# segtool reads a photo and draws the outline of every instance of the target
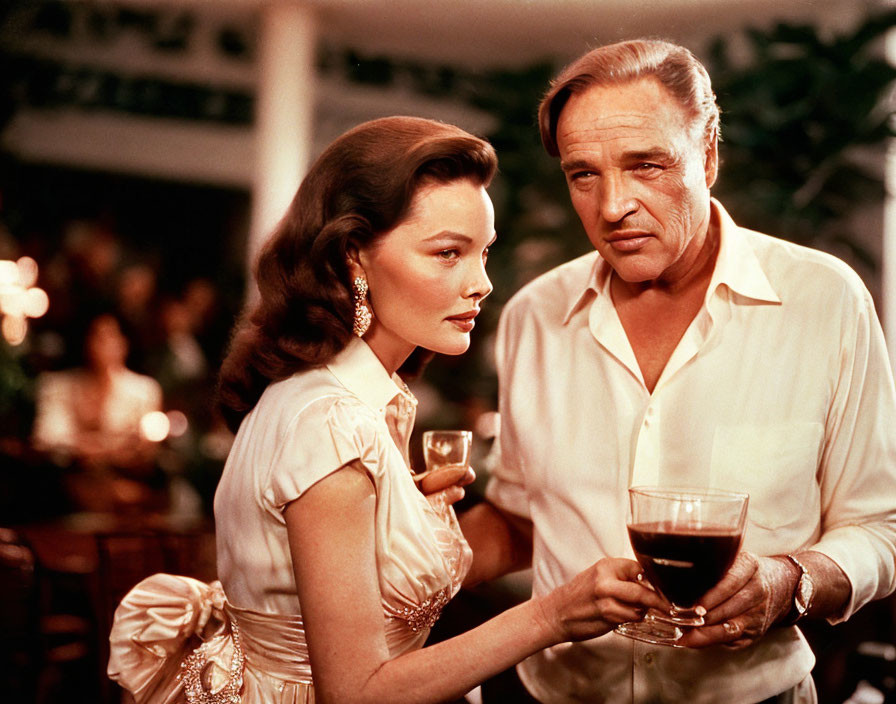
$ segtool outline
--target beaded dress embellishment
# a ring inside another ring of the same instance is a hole
[[[241,645],[239,629],[235,622],[230,621],[233,651],[227,683],[220,690],[213,692],[208,690],[203,682],[202,675],[209,662],[207,655],[209,642],[204,642],[193,651],[181,664],[181,671],[178,675],[178,679],[182,681],[186,698],[187,704],[240,704],[241,698],[240,691],[243,685],[243,671],[245,659]]]
[[[418,607],[405,607],[401,608],[387,607],[390,617],[406,621],[411,630],[416,633],[434,626],[438,620],[444,607],[451,600],[451,591],[449,587],[445,587],[426,599]]]

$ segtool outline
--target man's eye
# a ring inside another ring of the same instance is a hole
[[[648,172],[662,170],[662,166],[658,164],[647,162],[638,165],[638,170]]]
[[[576,172],[572,172],[569,177],[571,181],[581,180],[582,179],[596,175],[591,171],[578,171]]]

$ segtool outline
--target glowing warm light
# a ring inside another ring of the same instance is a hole
[[[17,286],[19,281],[19,269],[15,262],[7,260],[0,260],[0,288],[8,286]]]
[[[180,437],[185,434],[189,426],[188,420],[185,414],[180,411],[173,411],[166,413],[170,428],[167,434],[171,437]]]
[[[146,439],[152,442],[160,442],[168,437],[170,427],[170,423],[167,415],[160,411],[156,411],[145,414],[140,421],[140,431],[142,436]]]
[[[10,345],[17,345],[22,343],[27,335],[28,325],[27,320],[22,316],[7,315],[4,316],[1,324],[3,336]]]
[[[27,256],[23,256],[16,261],[16,265],[18,274],[18,282],[21,287],[27,289],[32,287],[36,284],[38,276],[38,263],[32,258]]]
[[[3,317],[2,322],[2,335],[9,344],[17,345],[24,341],[28,326],[26,318],[37,318],[43,316],[49,308],[49,297],[45,291],[35,287],[38,276],[38,264],[32,257],[24,256],[15,261],[0,260],[0,313]]]
[[[14,317],[23,317],[25,305],[25,291],[17,287],[10,287],[0,293],[0,312],[6,315]]]
[[[37,318],[42,316],[48,311],[49,305],[49,299],[48,295],[43,289],[34,287],[26,290],[24,297],[24,314],[31,318]]]

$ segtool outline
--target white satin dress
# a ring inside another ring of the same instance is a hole
[[[201,702],[209,704],[314,703],[313,680],[302,623],[301,606],[297,597],[282,509],[323,477],[357,460],[376,488],[375,539],[384,628],[392,657],[422,647],[443,606],[456,594],[473,558],[450,506],[427,500],[415,486],[409,469],[407,447],[417,403],[398,376],[390,377],[365,342],[355,339],[329,364],[272,384],[240,427],[216,493],[215,508],[219,582],[209,585],[181,576],[155,575],[137,585],[119,605],[111,636],[109,675],[132,693],[138,703]]]

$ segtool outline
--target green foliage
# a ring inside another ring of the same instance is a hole
[[[7,437],[20,437],[30,432],[30,421],[33,411],[34,378],[23,362],[23,354],[20,348],[10,346],[0,335],[0,439]]]
[[[747,63],[735,66],[723,39],[715,40],[710,51],[709,68],[722,111],[721,174],[715,192],[741,224],[817,248],[848,248],[851,254],[869,268],[875,267],[874,257],[849,230],[849,216],[865,205],[880,201],[884,195],[881,154],[887,138],[892,136],[890,89],[896,71],[883,56],[879,40],[896,22],[896,11],[869,17],[854,30],[826,38],[813,26],[780,24],[770,31],[747,30],[750,56]]]

